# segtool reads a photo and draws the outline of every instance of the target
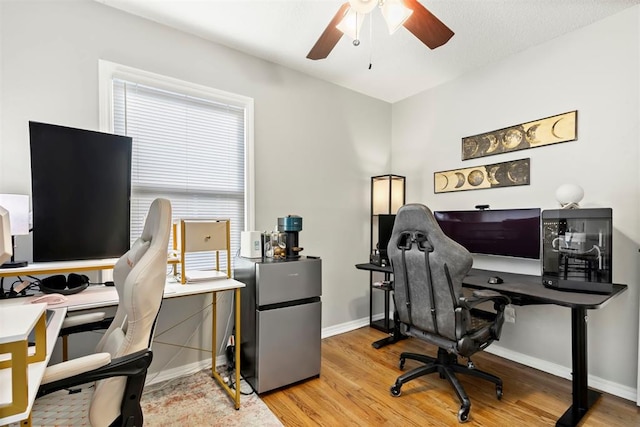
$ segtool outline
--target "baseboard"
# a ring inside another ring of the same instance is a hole
[[[572,380],[571,368],[553,363],[502,347],[494,342],[491,346],[487,347],[484,351],[504,358],[568,380]],[[592,375],[588,375],[588,383],[590,387],[621,398],[635,402],[637,398],[637,390],[633,388]],[[369,325],[369,318],[367,317],[322,329],[322,339],[351,331]],[[374,320],[382,319],[384,315],[381,314],[372,316]]]
[[[358,319],[352,321],[322,329],[321,334],[322,339],[348,332],[369,325],[369,317]],[[373,320],[379,320],[384,318],[383,314],[373,315]],[[391,314],[392,319],[393,314]]]
[[[369,325],[369,319],[368,317],[364,319],[360,319],[329,327],[322,329],[321,334],[322,339],[348,332]]]
[[[177,367],[170,369],[163,369],[158,372],[149,372],[144,386],[147,386],[180,377],[193,374],[201,370],[211,368],[211,359],[204,360]],[[369,317],[322,329],[321,334],[322,339],[341,334],[369,325]],[[216,367],[227,363],[226,356],[223,354],[216,357]],[[374,321],[384,318],[382,314],[373,316]]]
[[[193,374],[202,370],[211,368],[211,359],[207,359],[176,367],[171,369],[164,369],[158,372],[149,372],[144,385],[147,386],[169,380],[176,378]],[[226,363],[226,357],[224,355],[216,357],[216,366]]]
[[[571,381],[571,368],[560,365],[505,348],[494,343],[483,351],[515,362]],[[201,370],[211,367],[211,361],[208,359],[155,373],[149,373],[146,384],[149,385],[179,377],[192,374]],[[590,374],[588,380],[589,386],[601,391],[636,403],[637,389],[619,384]],[[348,332],[369,325],[369,317],[347,322],[322,329],[321,334],[322,339]],[[216,358],[216,366],[226,364],[226,358],[223,354]],[[383,314],[373,315],[373,320],[383,319]]]
[[[491,346],[487,347],[484,351],[539,370],[568,380],[572,380],[571,368],[560,365],[502,347],[494,342]],[[592,375],[588,375],[588,383],[591,388],[635,402],[637,398],[637,389],[623,385]]]

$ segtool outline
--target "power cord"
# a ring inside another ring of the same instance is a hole
[[[9,290],[5,292],[4,285],[4,277],[0,278],[0,299],[5,299],[9,298],[33,296],[33,294],[28,294],[27,291],[31,290],[40,291],[42,282],[40,278],[30,275],[25,276],[31,280],[23,279],[22,276],[17,275],[15,280],[11,283]],[[87,282],[91,285],[98,285],[113,286],[115,285],[113,281],[106,281],[104,282]]]
[[[35,283],[27,280],[23,280],[21,276],[16,276],[16,280],[14,280],[11,284],[9,291],[5,292],[4,287],[4,277],[0,278],[0,299],[31,296],[31,294],[27,294],[27,291],[31,289],[35,284]]]
[[[252,387],[248,383],[242,374],[241,375],[240,394],[244,396],[248,396],[254,394],[255,392]],[[225,375],[228,380],[228,386],[233,390],[235,390],[235,370],[230,368]],[[245,390],[249,389],[250,391],[243,391],[243,387]]]

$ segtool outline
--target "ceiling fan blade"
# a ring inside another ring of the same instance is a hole
[[[336,26],[342,19],[350,6],[348,2],[343,4],[333,18],[310,51],[307,56],[308,59],[317,60],[326,58],[338,42],[343,35],[342,31],[338,30]]]
[[[413,10],[413,12],[403,25],[408,30],[432,50],[446,43],[455,33],[430,12],[417,0],[403,0],[406,7]]]

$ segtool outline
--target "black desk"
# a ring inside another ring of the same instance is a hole
[[[492,289],[510,297],[514,305],[552,304],[571,308],[572,360],[572,404],[557,422],[555,426],[576,426],[589,409],[602,394],[588,388],[587,339],[587,309],[597,309],[603,307],[613,298],[626,290],[628,285],[614,284],[612,294],[595,294],[561,291],[544,287],[540,276],[472,269],[462,282],[464,287],[475,289]],[[499,276],[505,281],[501,284],[488,284],[488,278],[492,276]],[[372,264],[357,264],[356,269],[368,270],[367,266]],[[391,338],[390,341],[395,342],[400,338]],[[373,266],[377,272],[382,267]],[[388,266],[390,274],[393,271]]]
[[[371,345],[377,349],[389,344],[395,343],[400,339],[407,338],[396,332],[396,323],[389,318],[390,304],[390,297],[391,287],[384,285],[380,287],[373,286],[372,276],[370,278],[369,310],[370,316],[370,326],[383,332],[390,333],[388,337],[376,341]],[[384,318],[373,322],[373,292],[374,288],[384,291]],[[384,280],[388,281],[393,271],[390,265],[380,266],[369,263],[357,264],[355,268],[362,270],[369,271],[370,275],[374,272],[384,273]]]

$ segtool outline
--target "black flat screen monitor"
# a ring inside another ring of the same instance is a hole
[[[528,209],[481,210],[469,211],[435,211],[434,215],[444,233],[451,238],[473,253],[535,259],[540,259],[540,250],[541,234],[540,222],[541,211],[538,207]]]
[[[132,139],[128,137],[37,122],[29,122],[30,140],[33,217],[33,261],[38,262],[112,258],[123,255],[130,247],[130,211]]]
[[[388,260],[388,256],[387,247],[391,237],[393,229],[395,218],[395,214],[382,214],[378,216],[378,247],[380,255],[382,259]]]

